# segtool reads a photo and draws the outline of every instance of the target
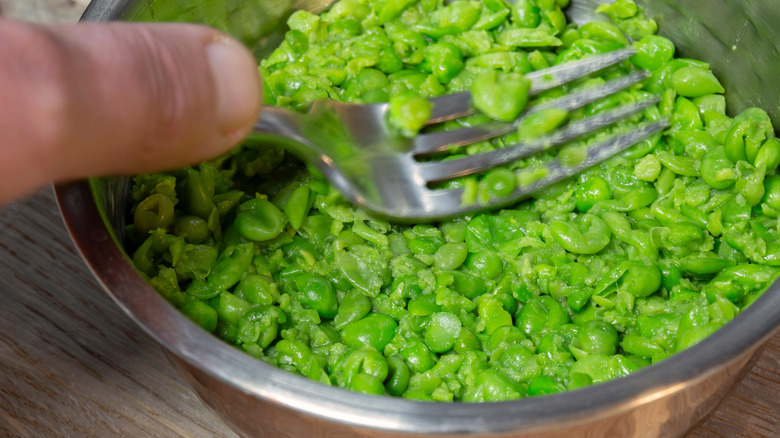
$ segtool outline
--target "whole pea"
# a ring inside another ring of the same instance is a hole
[[[530,335],[539,331],[545,328],[553,328],[570,322],[569,316],[560,303],[550,296],[544,295],[530,299],[520,311],[517,318],[516,324],[526,335]]]
[[[591,320],[580,327],[577,336],[579,342],[582,349],[592,354],[596,354],[615,355],[618,343],[618,335],[617,331],[611,324],[598,320]]]
[[[621,278],[621,287],[630,293],[637,297],[645,297],[655,292],[661,287],[662,281],[662,276],[659,268],[655,265],[648,265],[637,262],[630,262],[627,269]]]
[[[659,68],[673,57],[675,51],[675,47],[671,40],[657,35],[648,35],[632,45],[637,53],[630,59],[634,64],[641,68],[653,71]]]
[[[370,346],[381,352],[393,338],[398,325],[392,317],[384,314],[375,312],[369,314],[365,317],[348,325],[342,329],[341,334],[343,340],[346,345],[353,348],[358,348],[365,345]]]
[[[202,242],[211,237],[211,233],[209,229],[207,221],[197,216],[189,215],[184,215],[174,219],[171,230],[173,234],[183,237],[187,242],[194,243]]]
[[[358,373],[352,377],[349,383],[349,389],[360,393],[369,394],[381,395],[385,394],[385,388],[382,381],[373,376],[362,373]]]
[[[472,271],[487,279],[493,279],[503,272],[503,265],[500,257],[496,251],[489,249],[485,249],[469,254],[466,261],[466,266]]]
[[[371,300],[365,295],[358,291],[353,291],[345,295],[338,307],[338,310],[333,322],[336,328],[340,329],[345,326],[366,316],[371,310]]]
[[[608,200],[612,198],[610,187],[607,181],[603,178],[599,176],[593,176],[577,186],[575,193],[576,208],[581,212],[587,212],[597,201]]]
[[[764,184],[765,190],[764,195],[761,201],[763,203],[774,209],[780,210],[780,178],[769,178],[765,179]]]
[[[439,247],[434,254],[434,266],[439,269],[446,270],[454,270],[461,266],[465,262],[468,255],[468,248],[466,244],[462,242],[448,242]]]
[[[151,195],[139,203],[134,213],[134,223],[139,232],[144,235],[158,228],[167,228],[174,220],[174,205],[172,200],[168,197],[160,193],[156,193]]]
[[[394,355],[387,358],[389,373],[385,386],[386,389],[389,394],[395,396],[401,396],[406,390],[408,386],[410,378],[410,373],[409,369],[405,363],[403,358],[397,355]]]
[[[531,396],[557,393],[565,391],[565,386],[554,378],[550,376],[541,375],[533,378],[529,381],[528,388],[528,395]]]
[[[233,224],[240,235],[249,240],[260,242],[272,239],[281,233],[286,223],[286,217],[276,206],[266,199],[256,198],[245,202],[239,206],[235,220]]]
[[[697,97],[717,93],[723,93],[724,89],[718,80],[711,71],[703,68],[692,66],[687,66],[679,69],[672,73],[669,79],[670,84],[680,96],[691,97]]]
[[[424,332],[424,338],[431,351],[438,353],[443,353],[453,349],[461,329],[461,322],[454,314],[447,312],[439,312],[431,315],[430,321]]]
[[[294,278],[297,287],[301,298],[301,302],[310,308],[317,311],[321,318],[330,319],[336,317],[339,307],[337,297],[334,287],[330,281],[318,275],[309,273],[303,273]]]

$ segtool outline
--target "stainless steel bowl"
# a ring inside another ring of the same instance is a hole
[[[136,272],[120,245],[128,180],[124,178],[105,178],[57,185],[56,192],[63,216],[80,251],[107,292],[142,327],[160,342],[202,399],[239,433],[247,436],[292,437],[490,436],[494,437],[571,436],[679,436],[708,414],[745,372],[762,345],[780,326],[780,284],[775,284],[747,310],[710,337],[686,351],[624,378],[567,393],[509,402],[485,404],[435,404],[364,395],[325,386],[269,366],[237,350],[198,328],[162,299]],[[779,63],[780,9],[775,0],[685,0],[647,0],[647,9],[683,55],[708,60],[729,90],[728,101],[733,112],[754,104],[767,110],[780,127],[780,82],[775,74]],[[173,19],[202,22],[226,29],[253,47],[259,57],[279,43],[281,24],[294,7],[321,11],[330,0],[211,0],[193,4],[185,0],[94,0],[83,17],[86,21]],[[572,0],[569,15],[580,20],[599,1]]]

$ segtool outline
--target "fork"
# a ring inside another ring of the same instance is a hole
[[[404,137],[387,124],[388,103],[355,104],[324,100],[314,102],[308,113],[298,113],[271,106],[265,107],[255,125],[255,136],[279,144],[319,171],[350,201],[386,218],[402,221],[433,221],[485,209],[494,209],[514,203],[554,183],[574,175],[622,151],[668,126],[667,119],[641,125],[630,131],[590,145],[583,160],[570,166],[554,159],[547,164],[543,175],[526,184],[519,184],[511,194],[484,202],[464,203],[464,188],[435,188],[436,184],[496,167],[571,141],[627,118],[658,102],[655,97],[642,100],[572,122],[543,138],[468,157],[443,161],[424,159],[445,150],[504,135],[515,130],[522,119],[535,112],[555,108],[571,111],[627,88],[647,78],[649,72],[637,71],[616,79],[529,108],[513,123],[492,122],[451,130],[425,133],[412,137]],[[619,63],[635,53],[630,47],[526,74],[532,83],[529,95],[533,96]],[[433,106],[426,126],[474,114],[469,91],[429,98]],[[527,168],[516,171],[517,180],[523,180],[522,172],[538,172],[538,169]]]

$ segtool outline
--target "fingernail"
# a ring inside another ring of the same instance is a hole
[[[216,91],[217,124],[222,134],[227,136],[239,130],[245,129],[253,123],[258,111],[261,100],[261,87],[256,62],[248,51],[236,41],[224,36],[206,45],[205,50],[207,60],[214,80]]]

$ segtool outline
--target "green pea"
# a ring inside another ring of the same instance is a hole
[[[218,292],[226,290],[236,284],[241,279],[248,269],[251,264],[255,249],[253,244],[240,244],[226,248],[220,254],[207,279],[207,283],[210,288]]]
[[[557,221],[550,223],[550,230],[556,242],[557,242],[568,251],[579,254],[596,254],[609,244],[611,236],[610,230],[606,223],[599,217],[588,213],[579,216],[576,225],[569,222]]]
[[[669,79],[670,85],[679,95],[687,97],[697,97],[717,93],[723,93],[724,89],[718,80],[710,70],[698,67],[691,66],[687,66],[679,69],[672,73]]]
[[[450,271],[449,273],[453,278],[452,288],[460,294],[469,299],[473,299],[483,294],[488,292],[488,285],[484,278],[458,271]]]
[[[363,294],[357,291],[353,291],[345,295],[338,307],[338,311],[334,319],[334,324],[337,329],[340,329],[353,322],[359,320],[369,314],[372,305],[370,299]]]
[[[212,199],[214,195],[214,186],[208,175],[191,169],[187,172],[187,177],[184,186],[184,191],[182,199],[183,208],[189,213],[207,220],[214,207]]]
[[[461,50],[454,43],[440,42],[426,47],[424,51],[424,62],[420,67],[425,70],[429,71],[443,84],[449,83],[464,67]]]
[[[390,342],[395,334],[396,329],[398,325],[393,318],[381,313],[371,313],[363,318],[347,325],[341,331],[341,335],[344,342],[347,346],[354,348],[358,348],[364,345],[370,346],[381,352]]]
[[[722,326],[722,323],[713,322],[694,327],[682,333],[676,347],[676,351],[680,351],[700,342],[705,338],[709,336]]]
[[[599,320],[591,320],[583,325],[578,332],[578,340],[582,349],[592,354],[597,354],[614,355],[616,351],[618,343],[618,334],[616,329],[612,325]]]
[[[671,290],[675,286],[679,284],[682,277],[682,272],[679,267],[675,265],[673,261],[667,260],[663,260],[659,262],[659,268],[661,272],[663,280],[663,285],[667,290]]]
[[[516,184],[516,178],[514,172],[507,168],[497,168],[488,172],[484,177],[483,181],[486,186],[491,198],[500,198],[510,195],[515,190]]]
[[[528,388],[528,396],[532,396],[550,394],[559,393],[565,391],[566,387],[551,376],[541,375],[543,376],[536,376],[529,381]]]
[[[662,281],[662,277],[659,268],[655,265],[648,265],[633,261],[627,263],[627,268],[621,279],[621,287],[636,297],[645,297],[655,292],[660,288]]]
[[[614,24],[602,21],[592,21],[582,25],[579,29],[582,38],[599,40],[616,43],[622,46],[628,45],[628,41],[623,32],[616,26]],[[670,55],[668,59],[672,59]]]
[[[481,348],[481,343],[478,337],[471,330],[466,327],[462,327],[454,345],[453,349],[456,353],[460,354],[464,354],[469,351],[479,351]]]
[[[550,9],[544,10],[542,12],[543,20],[550,25],[555,34],[559,34],[563,32],[566,28],[567,24],[566,17],[561,8],[556,6]]]
[[[281,233],[286,223],[286,219],[283,213],[274,205],[266,199],[256,198],[245,202],[239,206],[234,224],[233,224],[240,235],[247,239],[258,242],[267,241],[276,237]]]
[[[620,344],[622,349],[626,352],[632,354],[642,357],[651,358],[657,355],[665,353],[665,350],[657,343],[650,339],[634,334],[625,334]]]
[[[387,361],[389,369],[389,375],[385,385],[388,394],[395,396],[401,396],[406,390],[409,384],[410,376],[411,374],[403,358],[397,355],[394,355],[387,358]]]
[[[503,272],[503,264],[500,257],[496,251],[484,249],[477,252],[469,254],[466,260],[466,265],[469,270],[478,274],[487,279],[493,279]]]
[[[283,209],[291,226],[296,230],[300,228],[310,208],[309,198],[311,192],[309,186],[300,186],[293,191],[285,204]]]
[[[648,35],[633,44],[636,54],[631,58],[631,62],[640,68],[654,71],[660,68],[664,64],[673,58],[675,50],[674,44],[670,39],[655,35]]]
[[[456,269],[464,263],[468,255],[468,248],[466,244],[461,242],[448,242],[439,247],[434,254],[434,266],[439,269],[446,270],[452,270]]]
[[[514,24],[519,27],[530,28],[535,28],[541,23],[541,13],[532,0],[517,0],[512,5],[511,12],[511,16]]]
[[[416,0],[398,0],[400,1],[387,2],[383,4],[378,14],[377,21],[378,19],[378,24],[384,24],[389,22],[400,16],[403,11],[408,7],[416,2]]]
[[[430,14],[430,26],[419,26],[422,32],[431,37],[437,39],[444,35],[460,33],[470,29],[479,19],[481,12],[481,3],[472,1],[463,1],[461,2],[452,2],[442,8],[438,8]]]
[[[694,103],[685,97],[677,97],[673,111],[670,118],[670,121],[674,129],[678,130],[697,129],[703,129],[703,124],[698,109]]]
[[[218,302],[216,307],[216,311],[219,317],[219,320],[231,325],[236,325],[239,321],[240,317],[251,308],[251,304],[229,292],[221,292],[219,296]]]
[[[490,117],[502,121],[512,121],[518,117],[527,103],[531,82],[520,74],[511,72],[506,73],[495,71],[490,71],[481,74],[476,77],[471,87],[472,100],[475,108]]]
[[[700,171],[696,166],[696,161],[691,157],[675,155],[667,151],[660,151],[655,156],[659,162],[676,174],[686,176],[699,176]]]
[[[369,394],[381,395],[385,394],[385,388],[382,381],[374,377],[363,373],[355,374],[349,384],[349,389],[360,393]]]
[[[492,358],[500,354],[501,350],[509,345],[518,344],[527,339],[526,335],[520,328],[510,325],[501,325],[503,326],[496,327],[490,336],[486,346],[485,350]]]
[[[771,138],[764,143],[759,150],[755,158],[754,163],[757,168],[763,166],[767,172],[777,169],[780,164],[780,139],[776,138]]]
[[[410,368],[417,373],[423,373],[432,367],[435,363],[434,355],[419,336],[415,336],[407,339],[407,345],[401,350],[401,354]]]
[[[328,280],[316,274],[303,273],[293,277],[301,298],[301,302],[310,308],[316,310],[320,317],[330,319],[335,317],[339,309],[336,293],[332,283]]]
[[[780,210],[780,178],[776,177],[765,179],[764,184],[765,188],[764,195],[761,202],[766,204],[770,207],[774,209]]]
[[[503,307],[501,302],[492,295],[484,295],[479,297],[476,301],[478,305],[478,312],[480,319],[479,325],[484,327],[485,333],[492,334],[497,328],[504,326],[512,326],[512,316]]]
[[[186,244],[184,249],[178,256],[178,260],[175,266],[176,275],[181,279],[196,279],[201,280],[206,278],[211,272],[219,255],[218,249],[213,246],[205,244]]]
[[[575,196],[577,209],[581,212],[586,213],[597,202],[611,199],[612,197],[611,190],[608,182],[603,178],[599,176],[594,176],[579,184],[576,188]]]
[[[281,339],[275,346],[276,351],[280,354],[289,358],[295,367],[297,372],[302,375],[313,380],[325,383],[329,382],[327,375],[317,360],[309,347],[299,341],[291,339]]]
[[[448,312],[439,312],[431,315],[429,323],[424,332],[424,338],[431,351],[438,353],[443,353],[451,350],[454,346],[461,329],[461,322],[456,316]]]
[[[726,155],[723,147],[716,147],[707,152],[702,160],[700,170],[702,179],[713,188],[721,190],[731,187],[736,182],[736,174],[733,169],[735,165]]]
[[[569,113],[561,109],[551,108],[531,113],[521,119],[517,131],[520,141],[532,141],[537,139],[552,132],[562,125],[568,119]]]
[[[308,50],[309,46],[309,42],[307,36],[302,32],[296,29],[292,29],[285,34],[285,40],[289,45],[292,50],[297,53],[304,53]]]
[[[349,354],[341,365],[342,371],[350,384],[355,376],[362,374],[374,377],[382,382],[389,376],[389,364],[385,357],[379,352],[367,346],[363,346],[354,350]]]
[[[501,401],[515,399],[521,397],[521,392],[508,379],[492,369],[486,369],[478,373],[475,379],[474,387],[466,392],[463,397],[463,401],[470,402],[484,402]]]
[[[172,200],[168,197],[160,193],[156,193],[149,196],[139,203],[134,212],[134,223],[139,232],[144,235],[156,229],[160,228],[167,229],[170,224],[174,222],[174,205]]]
[[[389,106],[389,119],[392,124],[408,133],[416,133],[426,122],[430,117],[432,105],[429,101],[413,91],[407,91],[395,95],[390,99]]]
[[[274,303],[278,294],[273,284],[266,277],[255,274],[250,274],[241,279],[234,292],[238,296],[248,301],[253,304],[257,304],[267,306]]]
[[[544,295],[532,298],[523,306],[518,315],[516,324],[527,336],[536,333],[545,328],[554,328],[570,322],[569,316],[559,302],[550,296]]]
[[[171,230],[173,234],[183,237],[187,242],[196,243],[202,242],[208,239],[212,235],[207,222],[200,217],[189,215],[177,217],[173,222]]]
[[[195,300],[191,300],[184,303],[179,309],[181,312],[196,324],[208,332],[212,332],[217,328],[218,316],[217,311],[203,301]]]
[[[436,303],[436,294],[428,294],[426,295],[420,295],[410,300],[407,306],[409,313],[416,316],[427,316],[441,311],[441,306]]]
[[[593,384],[593,380],[588,374],[580,373],[571,373],[569,380],[568,387],[569,390],[579,389]]]

